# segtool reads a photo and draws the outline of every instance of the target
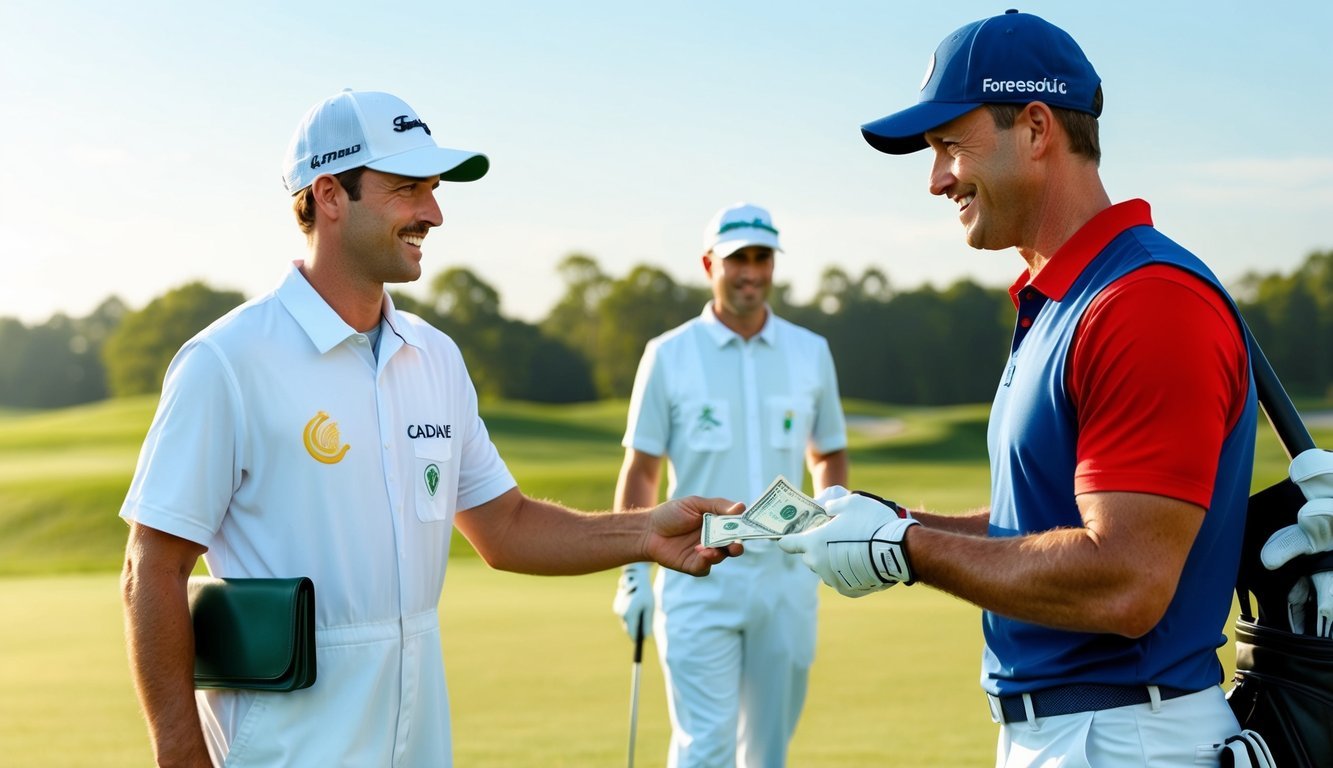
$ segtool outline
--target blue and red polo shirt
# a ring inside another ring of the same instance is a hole
[[[1185,500],[1208,510],[1165,616],[1153,630],[1139,638],[1053,629],[984,612],[985,639],[982,685],[989,692],[1005,696],[1068,683],[1155,684],[1194,690],[1219,684],[1222,672],[1214,650],[1221,644],[1237,568],[1252,466],[1257,408],[1238,312],[1218,280],[1202,262],[1153,228],[1148,203],[1136,199],[1107,208],[1078,231],[1032,279],[1025,273],[1010,290],[1019,313],[1010,357],[997,390],[988,431],[992,481],[991,536],[1019,536],[1060,527],[1082,527],[1075,496],[1082,493],[1113,491],[1147,493]]]

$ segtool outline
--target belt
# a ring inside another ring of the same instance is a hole
[[[1017,694],[1005,696],[990,696],[992,714],[996,720],[1007,724],[1029,719],[1025,698],[1030,700],[1033,718],[1039,718],[1101,710],[1148,703],[1153,699],[1151,689],[1157,689],[1159,701],[1169,700],[1197,692],[1166,686],[1127,686],[1096,684],[1071,684],[1044,689],[1026,694]]]

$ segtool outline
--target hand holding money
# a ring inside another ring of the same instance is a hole
[[[785,535],[812,530],[828,522],[831,518],[819,504],[779,474],[763,494],[740,515],[718,515],[704,513],[701,540],[704,546],[719,547],[735,541],[750,539],[778,539]]]

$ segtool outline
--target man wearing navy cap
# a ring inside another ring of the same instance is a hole
[[[865,140],[885,153],[934,152],[928,190],[955,203],[969,246],[989,250],[1016,248],[1027,266],[1011,288],[1018,321],[990,415],[991,507],[982,513],[953,516],[898,510],[866,496],[850,495],[830,502],[831,524],[779,541],[843,594],[859,597],[904,582],[922,581],[982,607],[985,644],[981,680],[1000,728],[997,765],[1193,765],[1239,729],[1221,690],[1222,668],[1216,656],[1230,608],[1250,481],[1257,406],[1238,312],[1217,279],[1200,260],[1156,230],[1144,200],[1112,204],[1099,177],[1098,117],[1104,105],[1100,78],[1071,36],[1038,17],[1013,11],[961,27],[933,55],[918,104],[863,126]]]

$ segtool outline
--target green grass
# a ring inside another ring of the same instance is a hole
[[[452,562],[442,602],[443,648],[449,675],[457,765],[473,768],[616,765],[624,760],[627,741],[632,647],[609,608],[616,578],[611,572],[571,578],[535,578],[491,571],[474,558]],[[826,591],[822,596],[819,649],[804,715],[792,747],[791,765],[831,768],[881,761],[891,743],[900,766],[986,765],[992,757],[994,732],[976,681],[980,643],[976,611],[928,589],[898,588],[889,599],[851,601]],[[0,648],[5,648],[6,672],[0,702],[0,761],[4,765],[138,767],[152,763],[145,731],[135,703],[123,649],[116,576],[110,574],[8,578],[0,591]],[[650,640],[642,670],[637,765],[662,766],[669,732],[661,673]]]
[[[126,530],[117,517],[155,403],[147,397],[50,412],[0,413],[0,575],[0,665],[0,765],[137,766],[150,763],[145,729],[137,710],[124,657],[117,579]],[[616,765],[625,759],[631,648],[609,608],[615,580],[612,572],[573,578],[534,578],[490,571],[462,543],[456,546],[442,603],[443,645],[450,680],[457,764],[463,767]],[[852,601],[823,590],[818,652],[805,712],[792,747],[791,764],[816,767],[876,764],[892,753],[900,766],[988,765],[992,760],[994,732],[977,681],[981,638],[977,610],[927,588],[898,588],[884,596]],[[852,433],[852,484],[937,511],[962,511],[986,503],[985,406],[920,409],[851,402],[845,405],[858,426],[866,419],[899,419],[892,434],[856,427]],[[624,401],[564,407],[503,403],[482,408],[493,437],[525,492],[591,509],[609,508],[620,462]],[[644,664],[639,719],[638,765],[662,765],[668,731],[661,676],[652,649]],[[1285,476],[1286,460],[1265,424],[1262,429],[1254,485],[1261,488]],[[1227,644],[1219,654],[1229,668],[1233,648]],[[1318,431],[1316,439],[1327,446],[1331,433]]]

